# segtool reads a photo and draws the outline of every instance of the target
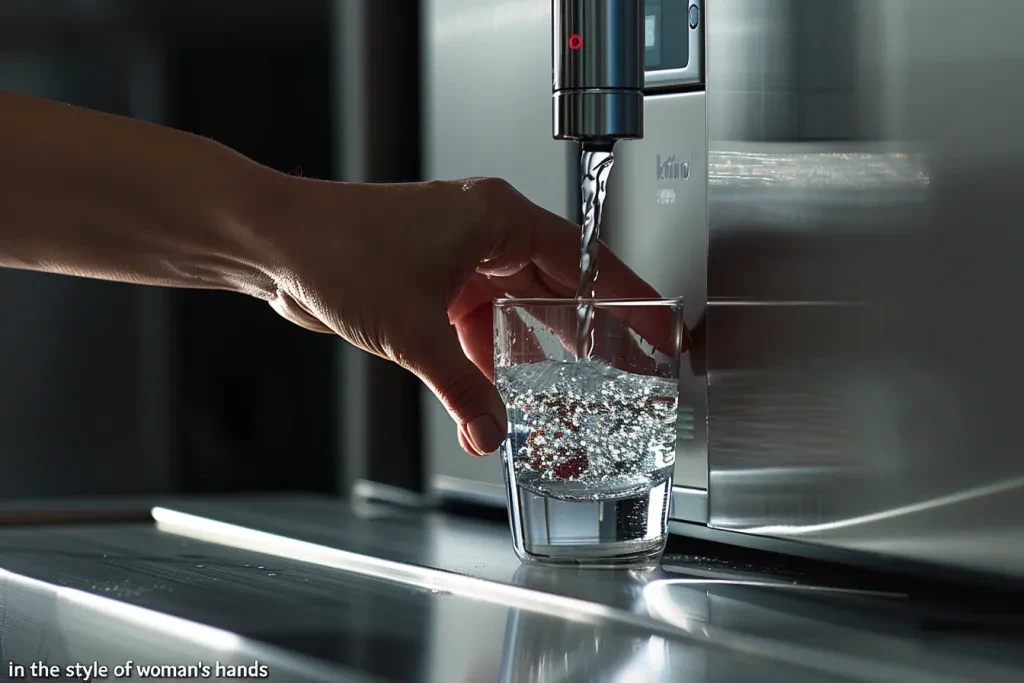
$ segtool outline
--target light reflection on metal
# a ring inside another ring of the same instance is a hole
[[[473,35],[500,29],[509,30],[520,25],[534,23],[539,19],[550,20],[551,10],[550,4],[539,3],[534,0],[505,0],[494,6],[482,4],[477,9],[460,13],[440,22],[436,22],[431,25],[431,41],[450,41],[466,35]]]
[[[761,641],[763,647],[770,648],[770,657],[784,661],[799,662],[806,667],[855,680],[882,681],[896,683],[909,683],[913,681],[952,682],[960,679],[879,661],[870,661],[836,651],[812,650],[785,642],[766,640],[708,626],[702,628],[719,646],[730,648],[749,644],[753,641]],[[694,628],[694,622],[674,601],[671,594],[671,586],[689,582],[689,580],[670,579],[649,583],[644,589],[644,597],[651,615],[684,628]]]
[[[1024,476],[966,490],[905,506],[866,515],[824,523],[808,525],[778,525],[744,528],[742,532],[758,535],[775,535],[796,536],[806,534],[814,534],[832,530],[857,526],[927,511],[972,500],[1013,491],[1024,487]]]
[[[908,595],[904,593],[856,589],[838,588],[834,587],[766,581],[755,581],[731,579],[680,578],[659,580],[646,584],[643,589],[644,600],[650,610],[652,604],[662,604],[666,601],[672,601],[669,588],[674,585],[698,588],[702,586],[719,585],[777,589],[781,590],[822,593],[896,599],[908,599]],[[692,620],[687,616],[687,621]]]
[[[931,179],[925,155],[919,153],[897,152],[804,152],[788,151],[768,152],[712,150],[709,154],[709,184],[733,187],[780,186],[796,189],[837,190],[878,190],[891,191],[912,188],[928,188]]]
[[[51,593],[59,600],[104,614],[117,620],[130,623],[148,631],[156,631],[176,639],[180,639],[228,653],[237,651],[244,641],[241,637],[233,633],[149,609],[80,590],[55,585],[0,569],[0,583],[8,582],[21,585],[28,589]]]
[[[725,629],[715,628],[692,619],[675,603],[669,591],[672,584],[687,580],[654,581],[643,590],[643,597],[649,615],[636,614],[581,600],[430,568],[391,561],[298,540],[163,508],[153,508],[152,514],[160,530],[207,542],[318,565],[496,605],[533,612],[576,623],[618,625],[642,633],[724,650],[770,661],[793,664],[818,671],[859,680],[866,678],[887,683],[909,683],[920,680],[944,682],[957,679],[931,676],[910,668],[829,652]],[[736,585],[750,582],[722,581]]]
[[[612,622],[649,634],[654,633],[673,638],[691,638],[695,635],[679,627],[594,603],[485,580],[451,572],[387,560],[264,532],[206,518],[157,507],[152,510],[152,515],[161,531],[268,555],[300,561],[442,593],[457,595],[486,603],[525,610],[575,622],[594,624]]]
[[[654,636],[647,640],[646,647],[639,650],[635,656],[614,677],[615,683],[634,683],[647,680],[654,680],[661,677],[667,670],[669,644],[661,637]]]

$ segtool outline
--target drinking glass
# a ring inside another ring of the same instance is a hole
[[[682,299],[499,299],[494,301],[495,381],[507,409],[508,433],[501,452],[515,553],[526,563],[632,567],[657,563],[665,547],[677,434],[680,354],[684,347],[683,304]]]

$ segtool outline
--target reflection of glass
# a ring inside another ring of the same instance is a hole
[[[501,683],[584,682],[589,683],[676,680],[692,680],[668,676],[669,646],[663,638],[617,627],[613,622],[586,623],[567,620],[514,608],[508,615],[501,669]],[[555,591],[564,586],[567,576],[570,580],[580,578],[576,573],[533,567],[520,567],[513,578],[516,585],[540,591]]]
[[[508,614],[501,668],[501,683],[539,683],[544,681],[597,680],[603,666],[607,664],[599,659],[602,634],[600,627],[577,625],[543,615],[534,614],[524,610],[514,609]]]
[[[592,347],[587,358],[576,358],[577,301],[561,299],[507,299],[495,301],[495,381],[508,410],[509,431],[503,457],[515,551],[522,561],[595,565],[632,565],[656,562],[664,548],[677,434],[679,357],[684,337],[681,299],[593,300]]]

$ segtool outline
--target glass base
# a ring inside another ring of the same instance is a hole
[[[523,563],[560,566],[604,568],[640,568],[656,566],[664,550],[667,539],[669,507],[673,480],[669,474],[656,478],[646,492],[635,495],[604,500],[564,500],[541,495],[519,485],[505,458],[504,463],[511,526],[515,552]]]

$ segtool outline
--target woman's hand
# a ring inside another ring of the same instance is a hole
[[[470,452],[485,454],[498,448],[506,430],[504,409],[493,383],[491,301],[495,296],[571,296],[575,293],[579,255],[579,228],[533,204],[502,181],[489,179],[393,185],[346,184],[296,178],[273,171],[209,140],[175,130],[12,93],[0,94],[0,266],[154,285],[231,290],[268,300],[281,315],[305,328],[338,334],[365,350],[400,363],[418,375],[443,402],[459,426],[460,443]],[[600,296],[645,297],[656,293],[605,249],[601,256]]]
[[[535,205],[502,180],[485,179],[393,185],[344,184],[281,177],[287,191],[267,195],[278,198],[256,240],[265,247],[261,261],[277,287],[270,304],[286,319],[314,331],[338,334],[364,350],[399,363],[419,376],[443,403],[458,426],[459,443],[469,452],[482,455],[497,450],[506,433],[505,409],[493,384],[493,329],[491,300],[507,294],[518,297],[567,297],[575,294],[579,269],[579,227]],[[658,294],[606,249],[602,250],[597,295],[604,297],[652,297]]]

